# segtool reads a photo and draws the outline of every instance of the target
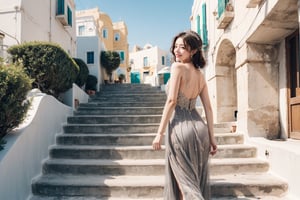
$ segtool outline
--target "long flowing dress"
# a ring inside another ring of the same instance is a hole
[[[208,163],[210,147],[208,130],[206,125],[201,117],[195,108],[196,99],[188,99],[180,90],[179,92],[174,113],[168,125],[168,129],[166,137],[166,180],[164,194],[165,200],[179,200],[180,192],[181,192],[185,200],[206,200],[210,199],[210,192]]]

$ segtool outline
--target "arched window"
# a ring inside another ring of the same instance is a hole
[[[119,41],[120,39],[120,33],[115,33],[114,38],[115,41]]]

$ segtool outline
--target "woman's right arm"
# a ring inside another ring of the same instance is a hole
[[[206,83],[205,84],[201,91],[200,96],[204,109],[207,123],[209,135],[211,148],[211,152],[210,152],[213,156],[217,151],[217,146],[216,141],[214,136],[213,121],[213,114],[211,105],[209,97],[208,90]]]

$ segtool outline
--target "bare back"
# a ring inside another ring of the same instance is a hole
[[[179,88],[179,92],[183,93],[187,99],[194,99],[198,97],[203,87],[205,82],[204,79],[202,72],[198,69],[197,69],[191,64],[184,64],[184,67],[182,67],[182,75]]]

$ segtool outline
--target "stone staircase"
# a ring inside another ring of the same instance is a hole
[[[56,144],[49,148],[49,159],[44,160],[42,174],[33,180],[31,200],[43,199],[48,200],[68,199],[77,200],[92,200],[101,199],[120,200],[139,199],[143,200],[152,199],[163,199],[164,173],[164,150],[158,151],[152,150],[151,144],[157,130],[166,97],[164,93],[149,85],[135,84],[117,84],[103,86],[101,92],[94,97],[87,103],[81,104],[63,127],[64,133],[57,135]],[[259,198],[270,197],[274,199],[283,195],[287,190],[287,184],[268,173],[268,163],[256,158],[256,148],[244,144],[243,135],[238,133],[230,133],[230,128],[228,124],[215,124],[215,132],[219,147],[218,153],[210,160],[212,195],[213,199],[238,199],[238,196],[250,196]]]

